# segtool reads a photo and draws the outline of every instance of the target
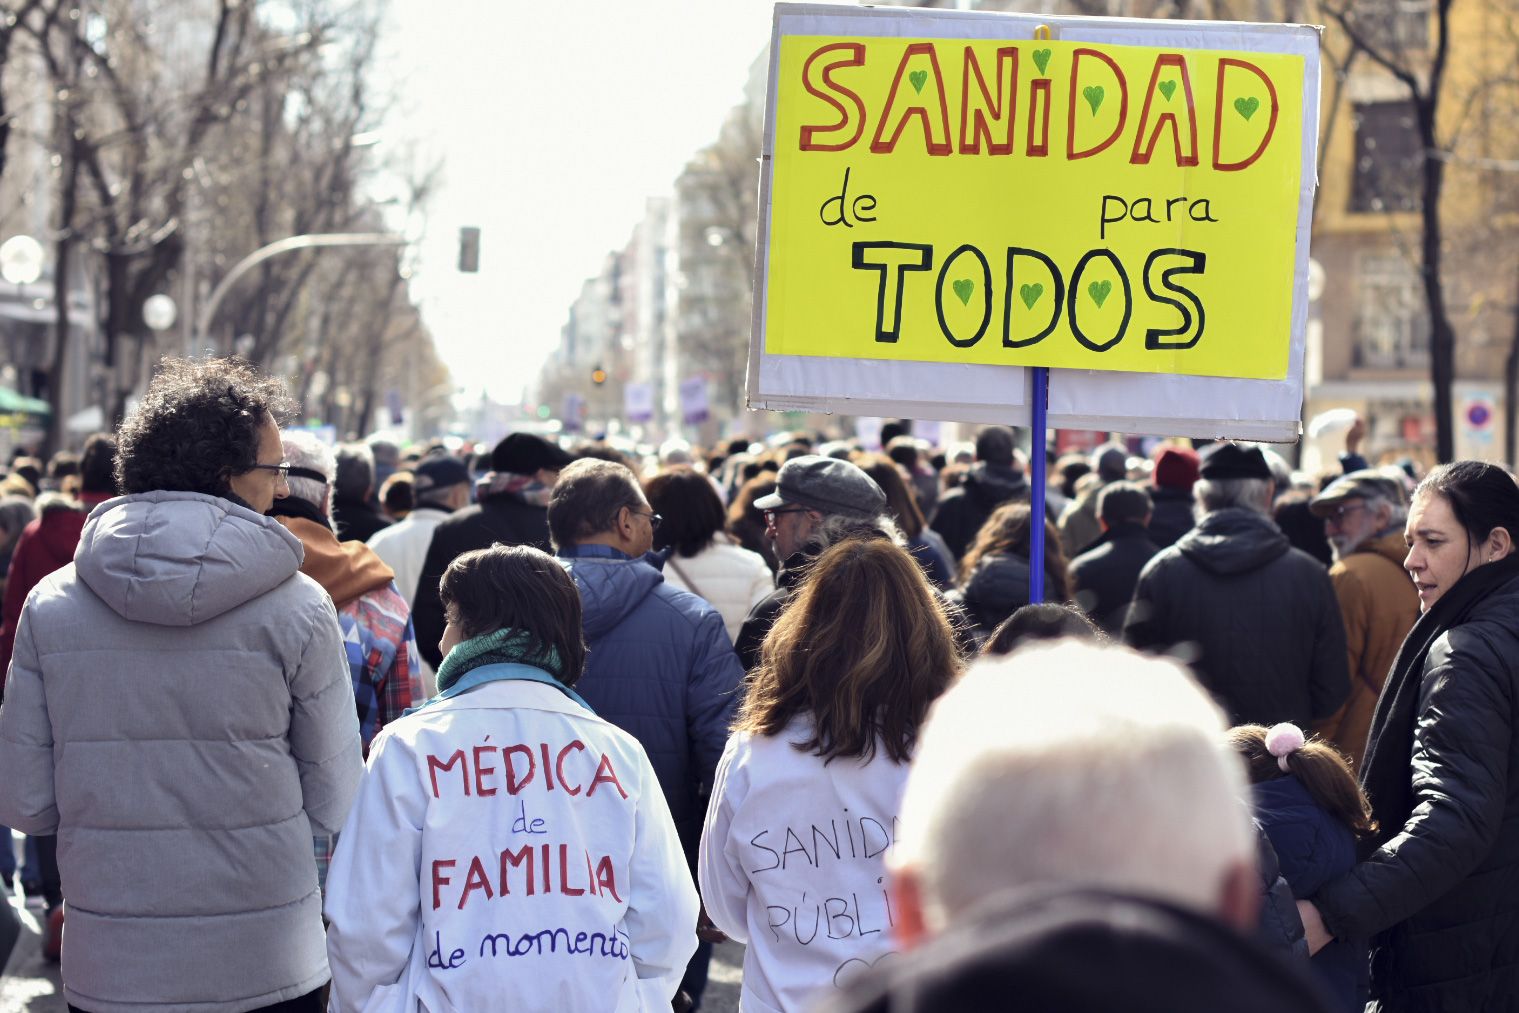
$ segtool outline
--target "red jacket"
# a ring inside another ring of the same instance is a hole
[[[5,584],[3,601],[0,605],[0,672],[8,673],[17,628],[26,598],[34,587],[46,576],[72,561],[88,514],[58,501],[44,509],[41,515],[24,528],[13,553]]]

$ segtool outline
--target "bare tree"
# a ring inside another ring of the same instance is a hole
[[[1449,315],[1442,269],[1444,234],[1442,199],[1446,170],[1443,152],[1448,141],[1442,137],[1443,102],[1450,43],[1450,18],[1454,0],[1433,0],[1430,47],[1403,46],[1393,34],[1377,31],[1377,25],[1386,23],[1388,12],[1380,4],[1374,10],[1366,3],[1324,2],[1322,7],[1356,49],[1402,84],[1409,96],[1422,152],[1419,200],[1420,234],[1418,268],[1430,324],[1430,361],[1438,460],[1449,461],[1454,457],[1452,394],[1455,360],[1455,330]]]

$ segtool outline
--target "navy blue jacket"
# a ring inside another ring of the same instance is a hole
[[[573,577],[581,595],[585,635],[589,648],[585,672],[575,687],[598,714],[635,736],[648,754],[683,839],[699,832],[704,810],[698,799],[698,787],[709,786],[723,751],[744,673],[719,613],[700,597],[666,584],[655,553],[636,560],[609,546],[584,545],[560,549],[560,560]]]
[[[1252,786],[1256,815],[1276,852],[1282,873],[1297,899],[1312,898],[1324,884],[1348,872],[1356,863],[1355,837],[1348,827],[1319,807],[1296,776],[1288,775]],[[1360,1012],[1366,1004],[1367,950],[1364,942],[1336,938],[1311,959],[1312,968],[1339,1010]]]

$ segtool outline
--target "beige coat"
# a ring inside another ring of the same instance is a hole
[[[1417,592],[1401,564],[1407,552],[1402,533],[1395,531],[1369,540],[1346,557],[1336,562],[1329,573],[1339,602],[1346,632],[1351,689],[1349,697],[1334,715],[1315,725],[1314,731],[1337,746],[1359,770],[1379,695],[1399,648],[1420,613]]]

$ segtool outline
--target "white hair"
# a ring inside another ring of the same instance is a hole
[[[325,483],[309,478],[290,476],[288,482],[291,496],[315,505],[326,514],[330,514],[330,504],[332,492],[332,479],[336,471],[336,457],[333,449],[309,431],[289,430],[281,433],[283,453],[286,462],[296,467],[312,469],[329,477]]]
[[[1228,508],[1240,508],[1250,510],[1268,518],[1272,517],[1273,479],[1255,478],[1206,479],[1200,477],[1193,485],[1194,515],[1198,520],[1209,513]]]
[[[929,925],[937,930],[975,903],[1001,890],[1030,885],[1086,886],[1144,895],[1218,916],[1228,874],[1241,863],[1253,863],[1255,845],[1244,802],[1248,792],[1242,763],[1226,747],[1224,715],[1179,664],[1118,647],[1063,641],[1030,646],[1005,657],[980,661],[936,703],[920,737],[903,801],[892,866],[917,875]]]

